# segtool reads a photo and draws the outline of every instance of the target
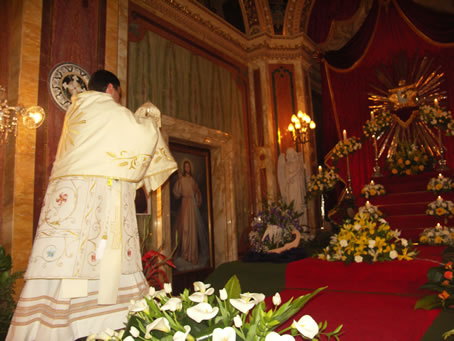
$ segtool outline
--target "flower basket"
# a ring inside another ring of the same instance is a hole
[[[386,194],[386,191],[383,185],[379,184],[374,184],[376,183],[372,180],[370,183],[365,185],[361,190],[361,195],[365,198],[367,199],[371,197],[377,196],[381,196]]]
[[[342,158],[356,151],[357,150],[361,149],[362,145],[360,141],[357,137],[353,136],[352,136],[347,139],[343,140],[341,140],[337,143],[333,149],[331,154],[331,158],[334,164],[336,164],[340,158]]]
[[[431,164],[431,160],[427,154],[420,148],[413,144],[409,146],[405,145],[400,146],[392,156],[389,160],[388,164],[388,168],[392,175],[411,175],[418,174],[426,170],[428,170]]]
[[[277,249],[283,248],[288,243],[295,241],[297,235],[299,235],[300,241],[295,247],[299,246],[313,238],[308,227],[301,224],[300,218],[303,214],[294,210],[293,206],[293,202],[290,204],[286,204],[282,201],[270,203],[264,203],[263,208],[254,218],[252,222],[252,229],[248,236],[251,247],[251,251],[261,253],[267,253]]]
[[[453,202],[449,200],[444,200],[440,195],[436,200],[429,203],[426,210],[426,214],[428,215],[440,217],[446,217],[454,215],[454,204]]]
[[[326,322],[317,324],[310,315],[305,315],[297,321],[295,319],[291,325],[278,333],[274,330],[296,314],[312,297],[326,288],[320,288],[310,293],[282,303],[279,293],[274,294],[272,301],[274,308],[267,309],[264,300],[266,295],[259,293],[241,293],[241,288],[237,277],[233,276],[219,293],[215,296],[215,289],[202,282],[195,282],[192,295],[187,288],[178,296],[171,296],[172,289],[170,284],[166,283],[163,290],[156,291],[151,287],[149,294],[141,300],[130,302],[128,319],[125,329],[119,331],[107,330],[98,335],[90,335],[86,341],[101,340],[120,340],[129,341],[140,340],[189,341],[208,340],[216,341],[245,340],[270,341],[284,339],[280,334],[285,334],[285,340],[296,340],[292,335],[300,335],[308,339],[319,339],[323,336],[327,338],[333,337],[337,338],[340,333],[342,326],[337,327],[333,332],[326,332]]]
[[[329,168],[320,171],[316,174],[312,175],[308,184],[308,192],[307,197],[309,198],[314,197],[318,195],[323,194],[334,189],[335,185],[340,181],[340,179],[334,168]]]
[[[431,178],[427,186],[427,191],[433,192],[435,194],[445,193],[454,190],[454,183],[451,178],[444,177],[441,173],[437,177]]]
[[[342,261],[346,263],[357,262],[357,263],[366,262],[371,263],[379,261],[404,260],[412,260],[417,253],[413,246],[412,242],[400,237],[400,231],[391,229],[387,221],[382,218],[382,213],[374,206],[367,202],[365,206],[360,207],[358,212],[353,219],[346,219],[338,234],[332,236],[329,244],[318,256],[319,259],[331,261]]]
[[[424,229],[420,236],[419,240],[422,244],[433,245],[443,245],[454,246],[454,228],[450,228],[446,226],[443,226],[438,223],[436,227],[432,228],[428,228]]]

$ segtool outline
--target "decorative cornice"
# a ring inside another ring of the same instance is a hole
[[[219,51],[233,60],[242,64],[246,64],[261,59],[272,59],[276,61],[286,61],[303,58],[306,63],[311,63],[312,56],[317,46],[303,33],[291,36],[278,36],[268,33],[260,33],[251,37],[246,36],[194,0],[131,0],[131,1],[183,31]]]

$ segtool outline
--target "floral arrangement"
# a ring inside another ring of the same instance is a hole
[[[451,191],[454,190],[454,183],[451,178],[444,177],[441,173],[437,177],[431,178],[427,186],[427,191],[433,192],[434,194],[438,194]]]
[[[164,290],[156,291],[151,286],[149,295],[138,301],[132,301],[129,307],[128,321],[125,329],[119,331],[107,330],[99,335],[90,335],[86,341],[101,340],[123,340],[128,341],[141,340],[188,341],[207,340],[217,341],[244,340],[270,341],[279,340],[295,340],[294,336],[299,334],[308,339],[318,339],[323,336],[327,338],[334,337],[338,340],[342,325],[330,333],[326,332],[326,322],[317,324],[311,316],[305,315],[283,330],[276,332],[276,328],[296,314],[312,297],[325,288],[319,288],[313,292],[288,301],[282,304],[279,293],[275,294],[272,299],[274,307],[268,310],[264,301],[266,295],[259,293],[241,293],[241,288],[237,276],[233,276],[223,289],[219,291],[219,296],[215,295],[215,289],[202,282],[194,282],[194,291],[191,295],[188,289],[178,296],[171,296],[171,284],[165,283]]]
[[[419,240],[422,244],[435,245],[454,245],[454,228],[450,228],[446,226],[443,226],[438,223],[435,228],[428,228],[424,229],[420,236]]]
[[[431,290],[436,292],[436,294],[432,294],[424,297],[417,301],[415,305],[415,309],[424,309],[428,310],[441,307],[444,308],[452,307],[454,304],[454,284],[453,265],[451,261],[450,261],[445,264],[430,268],[427,273],[428,282],[421,287],[421,289]]]
[[[384,110],[375,113],[374,117],[367,121],[363,126],[363,134],[369,138],[375,135],[377,137],[381,135],[392,123],[392,118],[389,110]]]
[[[319,167],[319,173],[311,175],[310,181],[308,185],[308,197],[315,196],[329,191],[334,189],[335,185],[340,181],[339,177],[334,168],[328,168],[322,171]]]
[[[302,225],[300,221],[302,214],[294,210],[293,203],[287,204],[282,201],[277,201],[270,204],[265,202],[263,205],[263,210],[258,213],[254,218],[252,222],[252,229],[248,235],[252,251],[257,252],[265,253],[277,248],[281,247],[295,239],[294,230],[299,231],[301,236],[300,243],[310,241],[313,237],[310,232],[309,227]]]
[[[437,128],[445,131],[448,127],[448,125],[452,120],[451,112],[445,110],[441,108],[437,105],[433,106],[429,105],[424,105],[419,107],[419,116],[421,120],[427,125],[432,128]]]
[[[339,159],[344,157],[351,153],[355,152],[357,150],[361,149],[362,145],[360,141],[357,137],[353,136],[350,137],[346,139],[342,140],[341,140],[336,144],[332,151],[331,159],[332,159],[335,164]]]
[[[353,219],[346,219],[338,234],[332,236],[329,244],[318,256],[319,259],[331,261],[342,261],[346,263],[356,262],[358,263],[396,260],[412,260],[417,253],[413,246],[412,242],[400,237],[400,231],[391,229],[387,221],[383,219],[380,211],[374,206],[367,202],[365,206],[360,207],[359,211],[355,215]]]
[[[454,121],[452,118],[450,122],[449,122],[445,131],[446,136],[454,136]]]
[[[454,215],[454,204],[453,202],[449,200],[445,200],[440,196],[438,196],[436,200],[429,203],[426,210],[426,214],[439,217],[450,216]]]
[[[394,154],[389,160],[388,167],[392,175],[410,175],[417,174],[422,172],[429,167],[430,161],[428,156],[422,149],[417,147],[417,146],[413,144],[409,146],[402,145],[398,148]]]
[[[374,196],[378,196],[385,195],[386,191],[383,185],[379,184],[375,184],[375,183],[372,179],[370,183],[365,185],[361,190],[361,195],[366,198],[369,198]]]

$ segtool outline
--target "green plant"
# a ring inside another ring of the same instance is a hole
[[[14,284],[16,280],[22,276],[22,272],[11,273],[12,263],[11,255],[7,255],[3,246],[0,246],[0,340],[4,340],[8,331],[9,326],[13,315],[16,304],[13,297],[14,293]]]

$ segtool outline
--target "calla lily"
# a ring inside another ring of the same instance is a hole
[[[155,299],[156,298],[166,297],[167,295],[166,291],[163,288],[162,290],[156,291],[154,295]]]
[[[199,292],[205,292],[206,290],[207,289],[211,287],[211,284],[206,284],[200,281],[197,281],[193,283],[194,289],[194,291]]]
[[[300,321],[293,321],[292,327],[296,328],[300,334],[301,333],[304,336],[311,339],[315,337],[318,333],[319,329],[318,325],[312,317],[308,315],[304,315],[298,320]]]
[[[187,309],[187,315],[192,319],[199,323],[203,320],[209,320],[216,316],[219,310],[218,306],[213,308],[209,303],[200,303],[196,305]]]
[[[273,296],[272,300],[273,304],[277,306],[281,304],[282,300],[281,301],[281,297],[279,293],[277,293]]]
[[[243,324],[242,321],[241,317],[238,315],[236,315],[233,320],[235,327],[240,328],[242,325]]]
[[[165,318],[164,317],[160,317],[155,320],[151,323],[146,326],[146,331],[145,338],[149,338],[151,337],[150,332],[153,330],[158,330],[167,333],[170,331],[170,325],[169,321]]]
[[[232,305],[234,307],[241,312],[245,314],[249,312],[249,310],[253,308],[255,305],[255,301],[251,300],[247,300],[242,298],[238,299],[230,299],[229,301]]]
[[[148,308],[148,304],[146,300],[144,299],[140,299],[142,300],[134,301],[136,300],[131,300],[129,306],[129,311],[134,312],[140,312],[145,310]]]
[[[265,297],[266,297],[264,294],[260,293],[242,293],[244,294],[240,294],[240,297],[244,299],[250,300],[250,299],[254,300],[255,304],[257,304],[263,301],[264,301]]]
[[[150,287],[149,290],[149,291],[148,295],[152,297],[154,297],[156,292],[156,289],[154,287]]]
[[[140,334],[140,332],[136,327],[132,326],[131,327],[129,331],[131,335],[137,338]]]
[[[128,336],[123,340],[126,341],[135,341],[135,339],[131,336],[130,335]]]
[[[166,293],[167,294],[171,294],[172,292],[172,284],[170,283],[164,283],[164,290]]]
[[[176,297],[171,297],[161,308],[160,307],[161,311],[165,311],[169,310],[174,312],[177,310],[181,310],[182,308],[182,301],[181,299]]]
[[[220,290],[219,291],[220,299],[224,301],[225,300],[229,297],[228,296],[227,292],[225,288],[224,288]]]
[[[295,341],[295,338],[292,336],[287,334],[283,335],[281,335],[275,332],[271,332],[269,333],[268,333],[265,339],[265,341]]]
[[[173,338],[173,341],[185,341],[188,335],[191,330],[191,327],[187,325],[184,326],[185,332],[186,333],[180,332],[182,331],[178,331],[174,334]]]
[[[223,329],[219,328],[214,329],[212,336],[212,340],[215,341],[232,341],[236,340],[236,335],[235,330],[231,327],[227,327]]]
[[[192,294],[188,297],[191,301],[198,303],[205,302],[207,301],[207,296],[211,295],[215,292],[214,288],[209,288],[207,291],[203,292],[196,292]]]

